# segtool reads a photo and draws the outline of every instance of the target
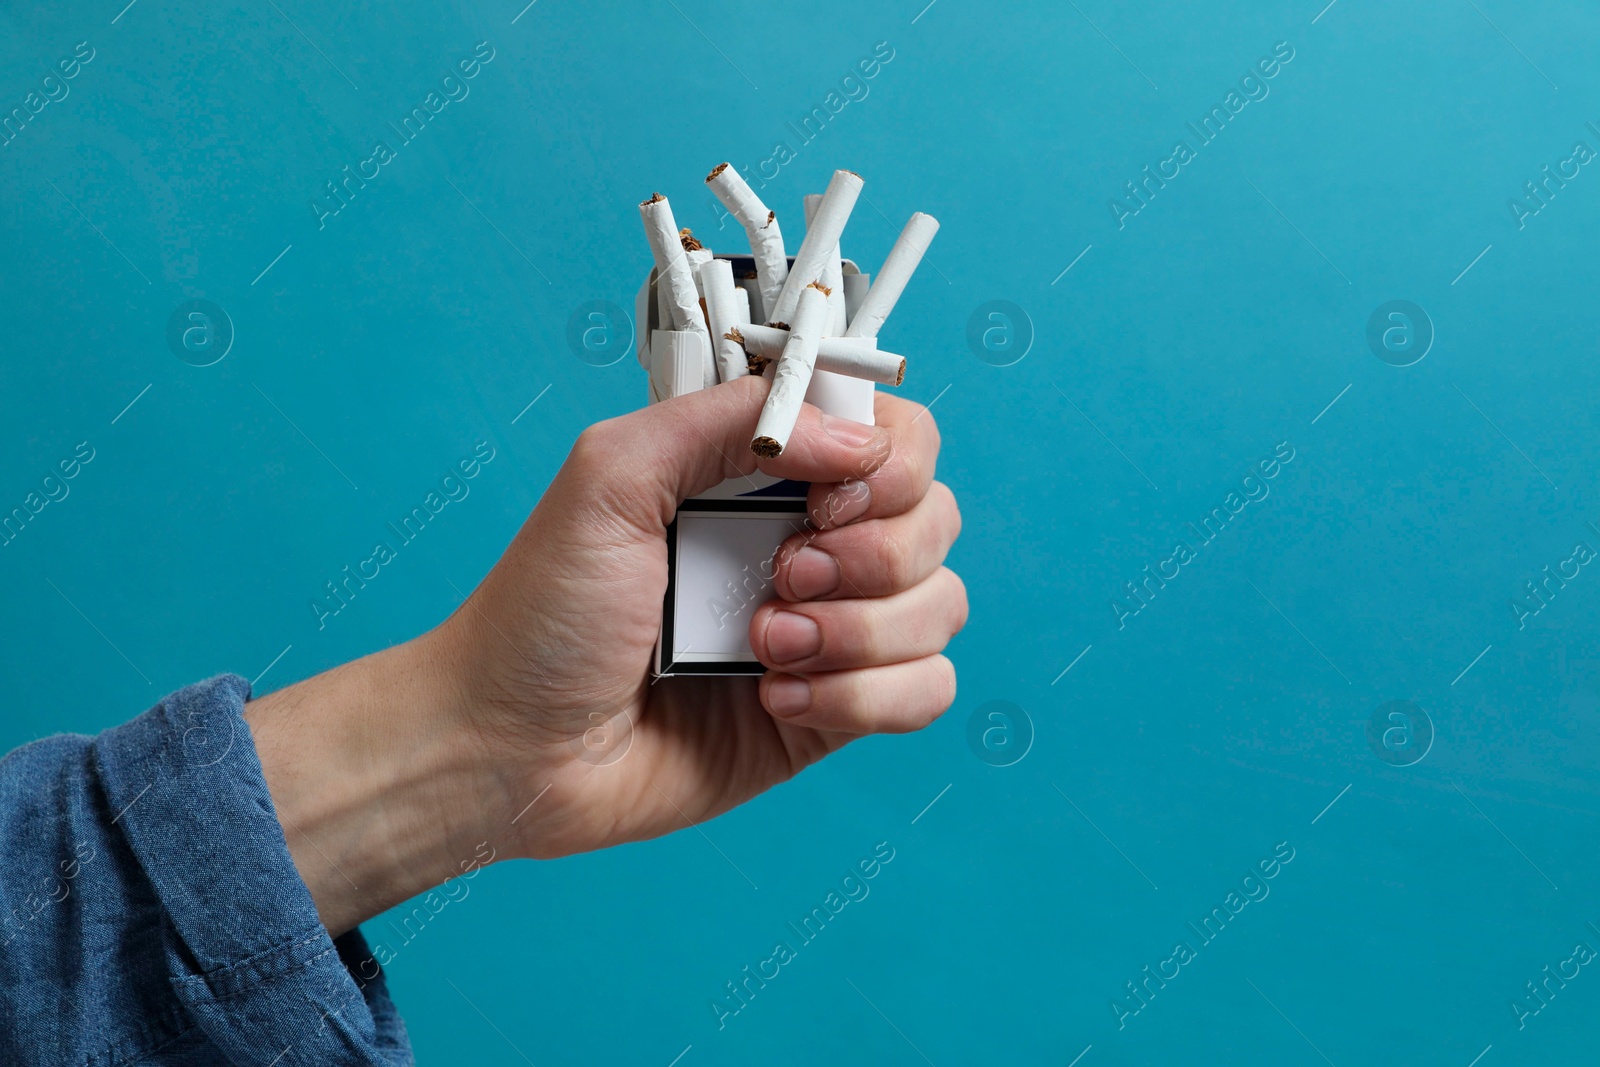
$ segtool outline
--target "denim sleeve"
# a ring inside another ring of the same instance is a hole
[[[237,676],[223,676],[180,690],[134,720],[95,737],[61,736],[34,742],[0,760],[0,1064],[115,1064],[388,1065],[413,1063],[403,1024],[387,993],[384,977],[358,930],[330,940],[288,851],[243,712],[250,686]]]

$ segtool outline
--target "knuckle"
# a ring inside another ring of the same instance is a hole
[[[864,447],[865,457],[862,461],[855,476],[864,478],[887,465],[899,450],[898,432],[892,429],[880,429]]]
[[[830,718],[837,719],[842,716],[854,717],[859,709],[867,704],[868,695],[859,677],[861,672],[845,669],[807,674],[812,683],[813,699],[813,709],[824,709]]]
[[[944,523],[944,531],[947,543],[952,544],[958,539],[963,527],[963,522],[959,504],[953,492],[945,483],[935,480],[930,487],[930,493],[937,501],[938,513]]]
[[[835,603],[837,610],[831,619],[835,640],[831,646],[836,649],[848,649],[852,666],[863,666],[881,660],[890,649],[893,633],[880,613],[863,601]]]
[[[928,459],[919,448],[903,448],[898,451],[900,476],[904,481],[903,491],[910,502],[918,501],[925,496],[931,483],[933,471]]]
[[[569,454],[567,464],[582,471],[592,471],[602,468],[614,452],[613,447],[618,431],[615,418],[591,424],[579,434]]]
[[[838,516],[848,503],[859,501],[865,493],[870,493],[870,488],[863,479],[853,475],[843,481],[828,487],[820,503],[811,510],[809,520],[814,526],[827,528],[833,527]]]
[[[877,582],[873,583],[889,590],[900,590],[906,587],[910,574],[910,567],[906,545],[902,537],[888,528],[878,530],[875,554]]]

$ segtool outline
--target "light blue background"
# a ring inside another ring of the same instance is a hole
[[[644,376],[632,359],[596,369],[567,348],[566,318],[586,300],[630,301],[648,260],[634,204],[659,189],[712,248],[743,249],[732,224],[720,232],[700,178],[720,159],[754,167],[785,140],[797,153],[763,192],[798,236],[800,201],[843,165],[868,179],[843,250],[874,270],[910,211],[937,215],[941,233],[884,334],[912,363],[903,393],[934,406],[967,529],[952,558],[972,594],[957,706],[922,735],[868,740],[698,832],[559,862],[496,867],[398,953],[390,977],[423,1063],[725,1063],[1437,1064],[1589,1062],[1595,1055],[1600,978],[1587,968],[1520,1031],[1509,1003],[1582,940],[1598,948],[1596,607],[1600,582],[1587,568],[1520,632],[1509,600],[1581,539],[1598,546],[1594,251],[1600,176],[1587,166],[1520,230],[1506,202],[1600,123],[1600,18],[1587,4],[1490,0],[1169,3],[757,5],[681,1],[338,6],[114,2],[15,6],[0,16],[0,108],[10,110],[81,40],[96,58],[1,152],[0,510],[10,510],[81,440],[97,457],[0,555],[5,602],[1,746],[121,722],[180,684],[230,670],[274,688],[416,634],[445,616],[493,563],[584,426],[642,403]],[[483,438],[500,456],[357,600],[319,631],[307,602]],[[856,902],[720,1032],[708,1004],[882,840],[897,854]],[[308,203],[484,40],[497,51],[470,88],[320,232]],[[1283,840],[1296,859],[1122,1031],[1109,1004]],[[1285,440],[1296,459],[1120,631],[1109,601]],[[1283,40],[1295,58],[1122,230],[1107,204]],[[167,350],[168,313],[196,296],[226,308],[238,337],[225,360],[196,369]],[[1367,316],[1391,298],[1419,303],[1437,331],[1425,360],[1396,369],[1366,347]],[[1402,769],[1378,760],[1363,735],[1374,708],[1415,700],[1438,730],[1426,760]],[[968,750],[967,718],[991,699],[1025,708],[1037,736],[1022,762],[995,769]],[[967,347],[968,316],[993,298],[1023,307],[1036,337],[1025,360],[999,369]],[[883,40],[895,57],[809,146],[789,129]]]

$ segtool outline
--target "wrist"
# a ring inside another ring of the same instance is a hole
[[[463,681],[462,661],[444,627],[410,642],[357,660],[251,702],[245,712],[292,859],[310,891],[324,925],[336,936],[395,905],[493,859],[492,827],[502,824],[505,805],[496,776],[485,765],[484,748],[472,732],[472,696]]]

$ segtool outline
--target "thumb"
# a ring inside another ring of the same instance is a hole
[[[806,404],[782,456],[759,461],[749,447],[771,383],[755,374],[707,389],[685,394],[591,426],[580,435],[558,477],[574,493],[649,536],[660,536],[673,518],[680,503],[726,480],[749,476],[758,469],[772,476],[826,482],[837,481],[875,471],[887,455],[884,430],[823,414]]]

